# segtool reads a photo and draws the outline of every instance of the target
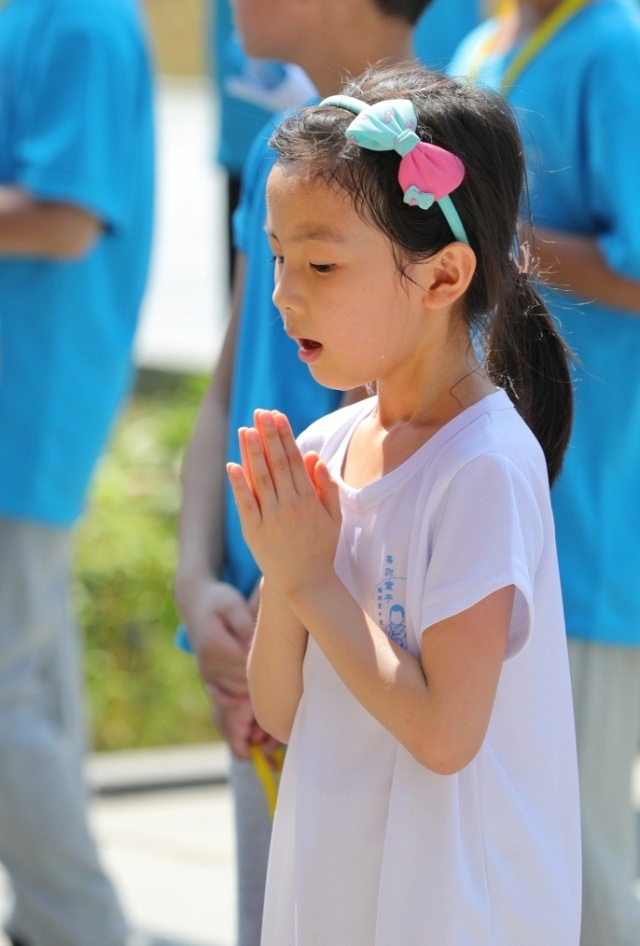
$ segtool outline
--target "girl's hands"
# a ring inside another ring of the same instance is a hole
[[[286,599],[291,600],[304,586],[321,584],[325,578],[334,577],[334,562],[341,522],[338,488],[323,461],[313,452],[302,457],[285,414],[275,411],[257,410],[255,414],[255,428],[240,428],[239,436],[242,465],[228,463],[227,469],[244,536],[260,569]]]

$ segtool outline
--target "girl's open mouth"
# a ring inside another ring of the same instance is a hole
[[[307,364],[311,364],[319,358],[323,348],[322,344],[314,340],[305,338],[299,338],[298,341],[299,346],[298,353],[298,357]]]
[[[303,339],[305,338],[299,340],[300,347],[306,351],[317,349],[321,347],[321,343],[315,341],[311,339]]]

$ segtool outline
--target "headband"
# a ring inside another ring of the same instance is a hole
[[[398,173],[398,180],[403,191],[405,203],[427,211],[435,201],[439,206],[456,240],[470,244],[461,219],[449,195],[460,185],[465,175],[465,169],[461,160],[450,152],[435,145],[422,141],[416,133],[417,118],[413,104],[409,99],[388,100],[369,105],[358,99],[342,95],[333,95],[321,101],[319,105],[340,107],[355,113],[356,117],[350,124],[345,133],[346,137],[353,138],[363,148],[378,151],[395,150],[401,157]]]

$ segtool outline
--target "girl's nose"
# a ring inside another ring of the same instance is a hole
[[[283,266],[281,269],[275,281],[275,285],[272,297],[273,303],[283,315],[286,311],[293,312],[299,309],[300,305],[300,300],[299,295],[296,291],[289,276],[285,272]]]

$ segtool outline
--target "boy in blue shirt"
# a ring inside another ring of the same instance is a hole
[[[151,69],[144,26],[135,0],[11,0],[0,8],[0,470],[0,829],[0,858],[8,871],[15,897],[7,928],[14,943],[29,946],[125,946],[128,934],[120,906],[102,867],[88,826],[83,768],[83,709],[77,644],[68,595],[73,526],[81,512],[92,473],[116,413],[130,385],[132,343],[147,274],[152,224],[153,154]]]

